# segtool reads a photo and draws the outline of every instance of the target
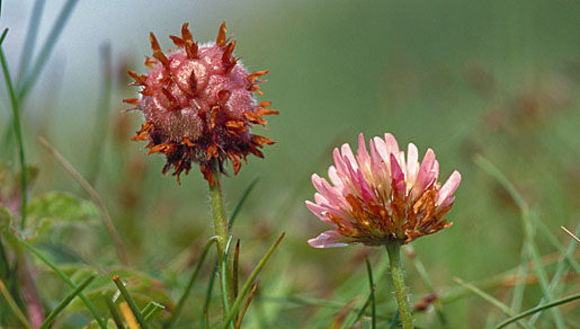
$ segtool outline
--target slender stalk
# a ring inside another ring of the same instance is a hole
[[[20,172],[21,198],[21,228],[25,228],[26,218],[27,196],[27,177],[26,162],[24,150],[24,144],[22,134],[22,127],[20,117],[20,103],[17,97],[3,50],[0,47],[0,60],[9,94],[13,115],[13,123],[18,145],[20,166],[21,174]],[[7,29],[2,36],[5,36]]]
[[[512,323],[530,315],[565,303],[571,302],[575,300],[580,299],[580,294],[575,294],[556,300],[546,304],[540,305],[505,320],[496,326],[494,329],[500,329]]]
[[[173,312],[169,321],[164,327],[166,329],[172,329],[175,325],[179,316],[192,289],[203,264],[211,246],[211,244],[215,241],[215,237],[206,242],[199,259],[194,270],[186,288],[183,294]]]
[[[12,311],[16,316],[24,327],[24,328],[28,329],[32,329],[31,325],[28,321],[26,317],[19,308],[15,300],[13,299],[8,290],[5,286],[2,280],[0,278],[0,292],[4,297],[8,305]]]
[[[121,280],[118,275],[114,275],[113,280],[118,289],[123,297],[127,303],[131,312],[134,316],[142,329],[148,329],[148,325],[144,320],[140,310],[136,304],[136,303],[125,286]],[[124,316],[127,312],[123,312]]]
[[[228,221],[227,220],[221,188],[220,178],[220,174],[218,170],[213,170],[214,184],[209,183],[209,192],[211,199],[211,206],[214,225],[214,229],[216,238],[216,244],[218,256],[217,259],[222,260],[225,252],[229,235]],[[220,285],[222,288],[222,294],[228,305],[232,305],[233,301],[233,285],[232,278],[229,274],[231,273],[231,261],[227,259],[223,262],[219,261],[219,267],[218,271],[220,278],[220,282],[225,282],[225,285]],[[228,312],[224,312],[224,316],[227,315]]]
[[[46,140],[42,137],[39,137],[39,141],[76,181],[89,195],[101,213],[102,219],[106,229],[111,236],[115,245],[119,257],[123,265],[128,265],[130,264],[126,250],[120,237],[116,230],[111,217],[103,201],[99,195],[89,182]]]
[[[387,243],[386,248],[388,253],[390,264],[390,271],[394,289],[395,298],[397,302],[399,310],[402,327],[404,329],[412,329],[413,327],[412,318],[408,295],[407,295],[400,255],[401,255],[400,244],[396,241]]]

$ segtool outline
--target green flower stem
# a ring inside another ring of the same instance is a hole
[[[218,257],[219,260],[222,260],[225,252],[229,235],[228,221],[227,220],[221,188],[220,179],[220,174],[218,170],[214,169],[212,173],[214,180],[214,184],[209,183],[209,191],[211,199],[211,204],[214,227]],[[232,275],[227,275],[232,273],[231,268],[232,264],[229,258],[224,262],[218,261],[219,266],[218,272],[220,276],[220,281],[225,283],[225,287],[222,288],[222,294],[228,302],[227,305],[232,305],[233,301],[233,286]],[[221,268],[225,265],[225,269]],[[226,315],[227,311],[223,313]]]
[[[390,264],[390,271],[392,279],[396,301],[398,305],[402,327],[404,329],[411,329],[413,328],[411,311],[408,297],[405,286],[403,272],[400,255],[401,255],[401,248],[399,242],[393,241],[386,244],[386,248],[388,253]]]

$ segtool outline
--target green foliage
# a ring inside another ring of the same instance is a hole
[[[99,212],[92,202],[81,200],[71,194],[60,192],[52,192],[39,196],[30,201],[28,207],[28,214],[31,221],[35,220],[50,219],[54,221],[87,221],[98,217]]]

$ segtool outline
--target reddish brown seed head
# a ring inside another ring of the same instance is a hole
[[[212,171],[224,171],[223,163],[230,159],[235,175],[240,170],[241,162],[249,153],[262,157],[262,153],[259,149],[265,144],[273,144],[270,139],[252,134],[250,129],[253,124],[265,124],[264,115],[278,114],[277,111],[264,108],[270,106],[269,102],[257,102],[254,94],[258,92],[258,79],[268,71],[249,73],[233,55],[236,42],[226,38],[226,27],[224,22],[220,27],[216,41],[200,45],[194,41],[186,23],[182,26],[181,37],[175,36],[170,37],[178,49],[164,54],[154,34],[149,35],[154,58],[147,58],[146,65],[151,68],[146,75],[139,75],[134,72],[128,72],[137,84],[142,86],[141,98],[125,100],[144,113],[146,121],[133,140],[148,140],[149,153],[163,153],[167,158],[167,163],[163,170],[164,173],[173,168],[173,174],[179,176],[182,171],[188,172],[191,168],[191,162],[198,162],[204,176],[210,183],[214,183]]]

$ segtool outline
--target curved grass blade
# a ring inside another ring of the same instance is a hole
[[[255,177],[245,190],[240,198],[236,204],[233,211],[228,219],[228,223],[229,229],[231,229],[238,214],[250,193],[253,189],[259,180],[259,177]],[[215,280],[219,266],[219,260],[216,260],[208,286],[205,299],[204,304],[203,310],[204,314],[208,314],[209,310],[209,306],[211,302]]]
[[[18,72],[18,81],[17,86],[20,86],[23,78],[27,72],[29,64],[32,58],[37,38],[38,31],[40,24],[40,22],[46,1],[44,0],[36,0],[33,8],[24,44],[20,58],[20,64]]]
[[[112,64],[112,53],[110,43],[104,43],[100,48],[101,67],[102,75],[102,82],[100,94],[98,101],[96,115],[93,139],[93,144],[90,150],[90,157],[87,180],[91,185],[94,185],[99,173],[100,167],[102,163],[102,157],[104,146],[103,139],[104,141],[107,134],[108,118],[111,106],[112,84],[112,77],[113,73]]]
[[[398,309],[397,309],[393,318],[389,326],[389,329],[395,329],[399,322],[399,313]]]
[[[118,289],[123,297],[127,303],[131,311],[137,320],[142,329],[148,329],[148,325],[144,320],[142,315],[136,303],[130,294],[118,275],[114,275],[113,280]]]
[[[267,251],[254,269],[245,283],[230,310],[225,320],[222,328],[227,329],[230,323],[233,319],[238,310],[243,299],[246,294],[250,289],[254,281],[265,265],[273,253],[284,237],[286,233],[282,233],[278,239],[274,243]]]
[[[512,323],[537,312],[543,311],[543,310],[555,307],[556,306],[576,300],[580,299],[580,293],[572,295],[537,307],[535,307],[505,320],[496,326],[495,329],[500,329]]]
[[[113,321],[118,329],[125,329],[121,316],[118,312],[111,298],[110,298],[104,294],[103,293],[103,297],[107,306],[112,317]]]
[[[566,227],[562,226],[560,228],[569,235],[577,242],[580,243],[580,238],[579,238],[569,230]]]
[[[212,244],[216,241],[217,237],[213,237],[207,241],[203,248],[199,259],[194,270],[186,288],[183,294],[179,300],[177,305],[175,309],[165,327],[167,329],[171,329],[176,324],[177,320],[194,285],[196,279],[199,273],[207,255]]]
[[[492,305],[496,307],[505,314],[509,316],[514,316],[515,312],[506,305],[492,296],[486,293],[480,289],[471,284],[465,282],[455,276],[454,281],[471,291]],[[525,329],[530,329],[534,327],[524,321],[520,321],[516,323]]]
[[[154,316],[165,309],[165,306],[162,305],[153,301],[151,301],[145,306],[141,312],[145,321],[148,321]]]
[[[414,265],[416,269],[428,290],[430,294],[435,294],[436,292],[431,281],[427,271],[424,266],[421,260],[418,256],[414,256],[412,260]],[[437,299],[438,300],[434,301],[435,310],[441,323],[443,327],[447,327],[447,320],[445,315],[442,310],[441,302]],[[412,250],[412,246],[408,246],[407,248]]]
[[[23,138],[22,135],[22,127],[20,117],[20,103],[15,92],[13,83],[3,50],[0,46],[0,60],[9,94],[13,117],[13,128],[16,135],[18,147],[20,171],[21,205],[21,228],[25,228],[26,219],[27,197],[27,172],[26,161]],[[4,32],[1,41],[5,38],[7,32],[7,28]]]
[[[252,300],[259,284],[259,280],[258,280],[253,285],[249,295],[241,312],[236,322],[235,329],[240,329],[243,319]]]
[[[544,269],[541,265],[539,252],[534,239],[535,232],[535,228],[532,217],[536,215],[531,210],[528,204],[507,177],[496,167],[489,161],[480,155],[476,155],[474,159],[475,163],[487,173],[498,181],[508,192],[520,209],[524,228],[524,246],[527,250],[533,263],[533,269],[537,276],[540,287],[548,303],[554,299],[549,288],[548,280],[548,276]],[[565,324],[561,313],[555,308],[551,308],[550,313],[557,329],[565,329]]]
[[[18,92],[18,100],[22,101],[25,99],[28,93],[37,80],[49,57],[60,35],[78,0],[68,0],[62,9],[43,46],[31,71],[24,80]]]
[[[1,46],[9,30],[8,28],[5,28],[0,37],[0,44]]]
[[[96,278],[95,273],[85,279],[82,283],[75,288],[71,294],[70,294],[57,305],[50,313],[45,320],[39,329],[44,329],[48,328],[60,313],[69,305],[72,300],[76,297]]]
[[[222,259],[221,270],[222,271],[221,280],[222,292],[228,292],[227,286],[228,282],[227,263],[229,256],[229,252],[231,244],[233,237],[230,235],[226,244],[223,255]],[[230,309],[230,305],[229,305],[227,293],[222,293],[222,302],[224,306],[224,313],[229,315]]]
[[[82,176],[46,139],[39,137],[39,141],[49,152],[77,182],[89,195],[101,213],[102,219],[106,229],[111,236],[115,245],[116,250],[123,265],[128,265],[129,261],[126,250],[120,237],[116,230],[111,217],[108,211],[99,195],[93,187]]]
[[[228,221],[229,228],[231,229],[232,226],[238,214],[250,193],[253,189],[259,180],[259,175],[257,178],[256,176],[244,191],[233,210]]]
[[[376,313],[375,296],[374,291],[375,293],[375,286],[374,284],[372,270],[371,265],[368,259],[369,258],[365,258],[366,265],[368,273],[370,291],[371,301],[371,310],[372,318],[371,327],[372,329],[376,329]]]
[[[26,317],[19,308],[16,302],[12,297],[1,279],[0,280],[0,292],[4,297],[9,307],[24,327],[24,328],[28,329],[32,329],[31,325],[28,321]]]
[[[48,266],[68,285],[75,290],[77,288],[76,284],[63,272],[54,264],[39,252],[26,241],[18,237],[18,241],[28,250],[44,263]],[[102,329],[108,329],[104,321],[88,298],[81,292],[79,295],[81,299],[93,316],[101,328]]]

